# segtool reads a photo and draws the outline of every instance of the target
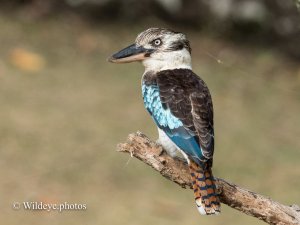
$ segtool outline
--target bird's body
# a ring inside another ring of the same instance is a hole
[[[203,80],[192,71],[191,60],[191,49],[189,43],[184,34],[166,29],[156,28],[150,28],[139,35],[136,40],[136,44],[124,49],[112,56],[111,62],[121,62],[142,61],[145,67],[145,71],[142,78],[142,93],[145,107],[150,114],[158,128],[159,134],[159,142],[168,153],[173,157],[184,157],[187,161],[189,165],[191,174],[197,207],[201,214],[218,214],[220,211],[220,204],[211,170],[214,147],[213,112],[212,100],[208,89]]]
[[[173,69],[171,70],[164,70],[157,72],[148,72],[143,75],[142,84],[142,91],[145,107],[153,118],[159,130],[159,137],[161,145],[164,147],[171,156],[175,156],[178,154],[173,150],[175,149],[179,151],[181,150],[199,164],[207,159],[201,150],[198,136],[193,119],[191,99],[193,94],[203,93],[206,97],[210,97],[208,90],[204,82],[189,69]]]

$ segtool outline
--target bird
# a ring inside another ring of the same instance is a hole
[[[157,126],[159,136],[158,143],[162,145],[163,149],[172,157],[181,159],[187,162],[189,167],[196,205],[198,210],[201,215],[219,215],[221,207],[215,180],[213,176],[212,171],[214,148],[214,137],[213,105],[210,92],[205,82],[197,75],[192,71],[191,54],[192,49],[189,41],[184,33],[178,32],[165,28],[150,28],[138,34],[134,43],[112,55],[107,61],[114,63],[119,63],[142,62],[145,68],[142,78],[142,93],[144,105]]]

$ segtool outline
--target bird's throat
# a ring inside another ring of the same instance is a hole
[[[191,57],[189,53],[186,51],[177,51],[173,52],[166,52],[156,53],[152,55],[144,60],[143,59],[143,64],[145,67],[145,71],[154,71],[156,72],[164,70],[183,69],[192,69],[191,61]]]

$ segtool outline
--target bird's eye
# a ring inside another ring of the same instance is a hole
[[[156,40],[152,41],[152,44],[155,46],[160,46],[162,43],[161,39],[154,39]]]

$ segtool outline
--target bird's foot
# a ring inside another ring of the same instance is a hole
[[[157,145],[162,145],[161,141],[159,140],[161,139],[158,139],[155,141]]]
[[[158,139],[154,142],[160,147],[161,151],[159,154],[160,157],[163,153],[163,152],[167,152],[166,151],[163,147],[161,142],[160,139]]]
[[[182,162],[187,165],[188,165],[188,163],[186,159],[180,156],[174,156],[171,158],[175,158],[174,159]]]

